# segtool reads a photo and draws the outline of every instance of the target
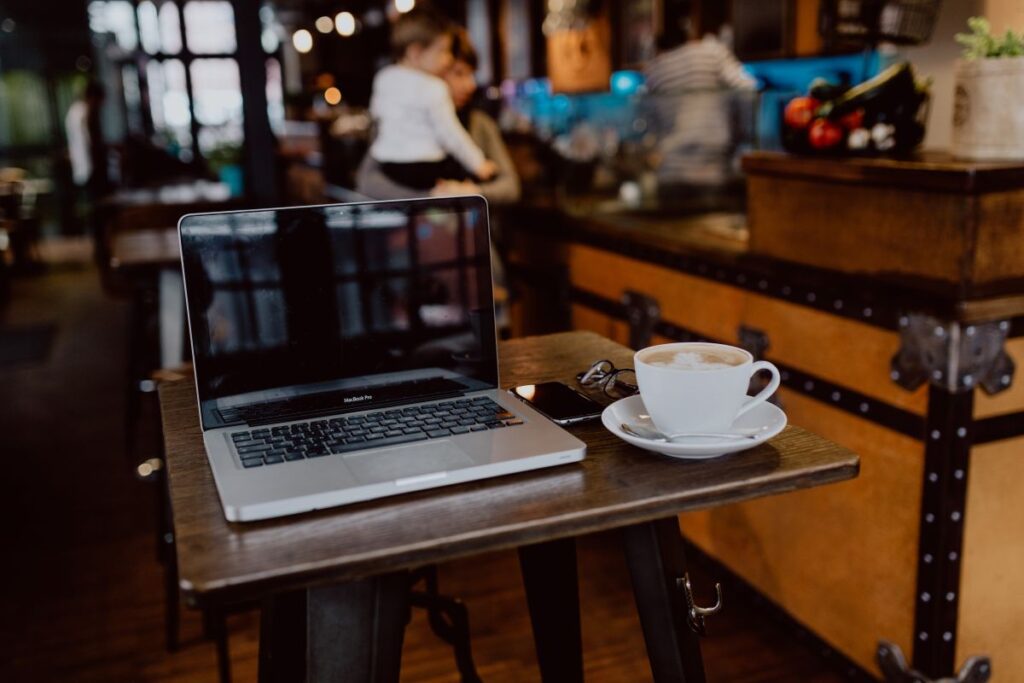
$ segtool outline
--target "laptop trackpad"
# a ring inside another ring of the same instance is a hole
[[[446,440],[423,442],[392,448],[374,449],[359,453],[344,456],[347,466],[361,484],[372,484],[423,476],[474,465],[473,460],[455,444]]]

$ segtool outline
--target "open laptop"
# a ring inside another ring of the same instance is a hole
[[[186,300],[204,442],[226,517],[233,522],[263,519],[582,460],[586,445],[532,409],[499,389],[487,206],[481,196],[393,201],[186,215],[179,222]]]

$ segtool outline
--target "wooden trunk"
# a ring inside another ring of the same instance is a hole
[[[753,253],[845,272],[887,277],[894,280],[919,281],[962,287],[964,294],[997,292],[1024,276],[1024,165],[958,162],[947,155],[924,156],[916,160],[799,158],[781,154],[757,153],[743,159],[748,176],[748,219]]]
[[[785,377],[779,397],[790,421],[850,448],[862,457],[861,477],[838,486],[683,515],[679,521],[685,536],[854,663],[877,676],[874,655],[879,639],[890,640],[915,657],[915,665],[948,675],[969,654],[991,655],[997,681],[1024,680],[1024,649],[1016,644],[1024,622],[1024,612],[1015,596],[1024,594],[1024,539],[1015,520],[1023,519],[1024,437],[1001,438],[1023,428],[1006,425],[1008,415],[1024,416],[1024,381],[997,395],[947,394],[927,384],[908,391],[890,379],[891,361],[901,348],[900,328],[877,322],[881,312],[840,310],[791,295],[785,267],[759,281],[734,264],[686,252],[676,268],[668,255],[627,246],[636,237],[623,230],[621,242],[612,241],[581,224],[561,233],[536,222],[513,236],[510,263],[535,266],[542,253],[550,278],[519,283],[519,304],[557,311],[561,295],[572,328],[596,331],[624,343],[637,338],[622,299],[627,292],[647,295],[661,310],[649,343],[700,338],[743,346],[756,338],[768,343],[760,355],[780,365]],[[963,436],[928,441],[934,426],[944,424],[940,410],[951,402],[974,412]],[[970,467],[951,466],[943,454],[982,438],[990,442],[970,448]],[[1009,339],[1005,347],[1019,368],[1024,362],[1024,337]],[[958,513],[940,537],[930,532],[929,514],[937,528],[953,512]],[[933,588],[951,575],[954,581],[948,590]],[[927,487],[944,487],[938,503]],[[520,320],[535,319],[530,311],[521,311]]]

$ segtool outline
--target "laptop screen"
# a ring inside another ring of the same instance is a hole
[[[364,203],[184,216],[179,225],[188,312],[201,413],[205,429],[243,423],[256,424],[398,404],[496,387],[498,381],[486,202],[478,196],[437,199]]]

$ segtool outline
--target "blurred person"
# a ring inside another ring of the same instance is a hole
[[[451,24],[441,15],[429,8],[417,8],[399,17],[392,29],[391,43],[397,63],[381,70],[374,79],[369,109],[378,130],[368,153],[379,165],[382,172],[394,182],[416,189],[428,190],[444,179],[488,181],[497,173],[497,167],[474,142],[457,117],[451,93],[442,77],[453,63]]]
[[[81,98],[71,104],[65,118],[65,128],[74,183],[86,190],[90,200],[94,200],[109,192],[110,182],[108,164],[108,149],[103,135],[101,113],[106,94],[102,84],[91,79],[86,85]]]
[[[651,61],[645,69],[647,87],[652,99],[656,127],[660,137],[657,148],[661,160],[656,171],[660,183],[668,185],[677,184],[718,185],[729,180],[734,140],[729,118],[734,91],[754,92],[757,83],[726,45],[712,33],[700,38],[692,27],[689,2],[679,2],[676,7],[682,19],[680,24],[682,43],[669,47]]]
[[[477,88],[475,74],[478,64],[478,57],[465,29],[459,28],[452,33],[452,63],[443,76],[449,90],[460,121],[486,156],[498,166],[498,173],[492,180],[485,182],[442,178],[429,190],[408,187],[392,180],[381,170],[380,165],[371,155],[365,155],[357,173],[357,192],[376,199],[397,199],[428,195],[482,194],[491,203],[512,203],[519,199],[521,191],[519,178],[497,123],[487,113],[472,105]]]

